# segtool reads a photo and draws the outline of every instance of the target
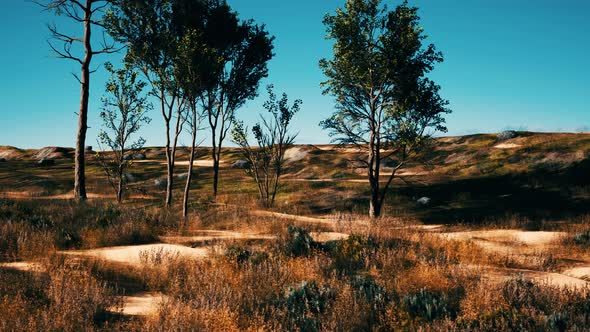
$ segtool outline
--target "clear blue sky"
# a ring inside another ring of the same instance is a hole
[[[419,7],[423,25],[432,42],[445,54],[445,60],[430,76],[442,86],[442,95],[449,100],[454,113],[447,118],[450,135],[484,132],[495,132],[510,127],[541,131],[574,131],[584,126],[590,126],[589,84],[590,36],[590,0],[551,1],[547,0],[445,0],[415,0],[410,3]],[[48,34],[44,23],[53,22],[66,28],[77,28],[60,18],[55,18],[27,0],[0,0],[0,145],[12,145],[20,147],[74,146],[80,88],[70,73],[79,71],[79,67],[69,61],[51,58],[46,42]],[[343,4],[345,0],[310,0],[288,1],[264,0],[229,0],[230,4],[245,18],[252,18],[267,25],[269,31],[276,36],[276,56],[270,64],[270,76],[263,84],[274,83],[278,92],[286,91],[292,99],[301,98],[304,103],[295,125],[300,131],[298,143],[326,143],[330,139],[318,126],[319,121],[329,116],[333,109],[332,97],[322,96],[319,84],[324,78],[318,67],[318,59],[331,56],[331,43],[324,39],[325,29],[322,24],[324,14]],[[98,117],[100,97],[104,89],[105,75],[103,69],[93,75],[91,96],[88,145],[96,145],[96,135],[100,125]],[[162,145],[164,141],[160,114],[155,112],[151,114],[154,120],[143,133],[148,145]],[[262,88],[260,97],[239,111],[238,116],[251,123],[266,96]],[[118,61],[121,55],[97,58],[95,64],[102,60]],[[384,1],[392,7],[399,1]]]

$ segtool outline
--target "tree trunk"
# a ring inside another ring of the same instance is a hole
[[[124,192],[123,185],[123,177],[121,174],[119,177],[117,192],[117,202],[120,204],[122,202],[123,198],[123,190]]]
[[[188,213],[188,203],[190,191],[190,188],[192,177],[193,166],[196,147],[196,134],[197,130],[196,117],[196,113],[193,113],[193,120],[192,137],[191,152],[189,160],[189,167],[184,191],[183,204],[183,217],[186,218]]]
[[[173,170],[174,172],[171,153],[170,148],[170,120],[166,119],[166,149],[167,171],[166,197],[165,204],[168,209],[171,208],[172,202],[172,194]]]
[[[380,199],[379,200],[378,190],[375,194],[375,192],[373,188],[374,186],[375,185],[371,184],[371,196],[369,208],[369,217],[373,219],[378,219],[381,215],[381,209],[382,205]]]
[[[90,64],[93,56],[91,44],[91,17],[92,13],[91,8],[92,4],[92,0],[86,0],[86,6],[84,28],[84,42],[85,56],[82,64],[81,73],[81,92],[80,105],[78,117],[78,129],[75,152],[75,170],[74,193],[76,199],[83,202],[87,199],[85,175],[85,143],[87,131],[88,108],[90,84]]]
[[[218,188],[219,168],[219,154],[218,152],[214,152],[213,169],[214,173],[213,180],[213,186],[214,196],[216,197],[218,193]]]

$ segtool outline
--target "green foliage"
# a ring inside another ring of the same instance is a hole
[[[443,318],[449,314],[447,298],[444,294],[429,291],[425,289],[421,289],[417,294],[405,296],[403,302],[405,310],[407,311],[411,318],[416,319],[416,318],[428,322]]]
[[[287,325],[287,330],[312,331],[321,331],[321,323],[318,316],[325,312],[334,296],[332,290],[326,286],[318,286],[315,281],[301,283],[297,288],[290,288],[284,300],[284,305],[286,306],[288,318]]]
[[[106,85],[107,95],[102,98],[103,106],[100,115],[103,122],[103,127],[99,133],[99,141],[112,151],[110,153],[98,152],[97,159],[117,196],[117,201],[121,202],[124,188],[125,174],[131,165],[131,161],[125,159],[126,151],[140,149],[145,143],[145,139],[141,137],[134,141],[130,141],[131,137],[137,133],[144,124],[148,124],[152,120],[145,114],[153,108],[143,93],[146,83],[138,80],[138,72],[134,70],[127,63],[123,69],[115,69],[112,64],[108,63],[104,66],[111,75]]]
[[[341,272],[351,273],[357,270],[368,267],[368,261],[372,254],[376,252],[378,248],[378,243],[371,237],[365,237],[355,234],[353,234],[345,240],[338,241],[331,250],[330,254],[332,258],[334,268]]]
[[[279,239],[279,247],[285,255],[293,257],[306,256],[310,254],[315,245],[313,239],[310,235],[309,232],[302,228],[293,225],[289,225],[287,229],[287,234],[283,237]]]
[[[391,156],[398,160],[393,169],[401,168],[408,160],[415,159],[428,144],[433,131],[446,132],[444,114],[449,113],[448,102],[439,96],[440,87],[425,76],[444,58],[432,44],[424,46],[425,34],[419,24],[417,8],[408,6],[407,0],[392,11],[381,5],[381,0],[347,0],[344,8],[337,9],[335,15],[326,15],[324,22],[327,28],[327,37],[334,40],[334,56],[332,60],[324,59],[319,63],[327,79],[322,85],[325,93],[336,97],[336,110],[331,117],[319,123],[338,143],[355,145],[368,152],[369,181],[371,188],[370,215],[378,218],[388,188],[392,181],[393,175],[382,189],[379,183],[379,171],[382,161]],[[391,153],[380,153],[389,149]]]

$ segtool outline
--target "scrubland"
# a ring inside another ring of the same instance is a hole
[[[440,331],[587,330],[590,311],[590,183],[588,158],[590,135],[522,133],[517,137],[502,142],[494,135],[441,138],[424,162],[405,168],[386,204],[385,216],[376,221],[365,218],[367,189],[362,171],[348,161],[356,156],[353,149],[328,146],[296,146],[274,210],[263,209],[256,201],[256,187],[242,170],[230,167],[239,157],[235,149],[224,150],[219,197],[211,197],[211,172],[206,149],[200,151],[190,217],[183,219],[177,209],[164,210],[162,189],[153,182],[164,175],[162,149],[145,149],[146,160],[137,161],[132,167],[134,181],[129,183],[129,197],[118,206],[97,165],[89,164],[89,191],[95,195],[84,205],[69,201],[72,162],[67,149],[59,149],[55,166],[38,167],[33,160],[39,151],[1,148],[0,155],[8,160],[0,165],[0,330],[91,331],[200,331],[352,331]],[[428,205],[416,203],[421,196],[431,198]],[[186,160],[186,151],[181,151],[180,160]]]

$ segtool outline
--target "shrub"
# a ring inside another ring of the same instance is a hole
[[[285,297],[284,302],[287,312],[288,319],[287,326],[288,330],[313,331],[317,331],[321,330],[321,324],[319,316],[325,312],[334,296],[331,289],[327,286],[321,287],[317,285],[314,281],[301,283],[297,288],[290,288]]]
[[[287,256],[291,257],[295,257],[306,256],[310,254],[315,245],[314,241],[307,230],[293,225],[289,225],[287,229],[287,234],[279,239],[279,247],[283,253]]]
[[[405,296],[403,302],[404,307],[412,319],[419,319],[428,322],[443,318],[449,314],[447,298],[444,294],[437,292],[431,292],[425,289],[421,289],[417,294]]]
[[[333,267],[340,272],[352,272],[356,270],[368,267],[370,256],[376,253],[378,245],[375,239],[371,237],[365,237],[358,235],[352,235],[345,240],[339,241],[335,244],[330,253],[333,261]]]

